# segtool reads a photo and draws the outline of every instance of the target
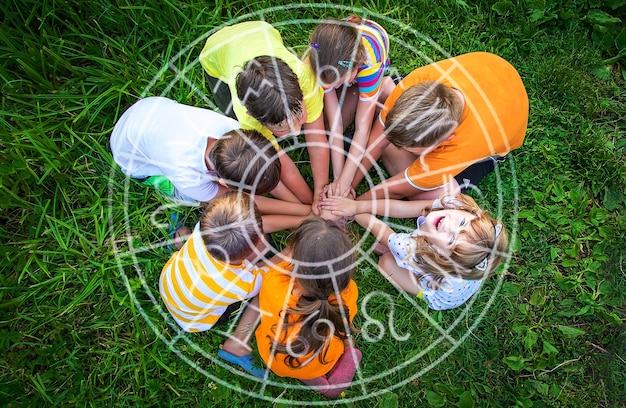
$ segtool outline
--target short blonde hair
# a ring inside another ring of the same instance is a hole
[[[397,147],[414,147],[425,148],[437,145],[452,133],[459,125],[463,111],[463,102],[453,89],[437,81],[426,81],[410,87],[402,93],[387,115],[385,124],[387,137],[390,142]]]
[[[445,209],[463,210],[475,215],[468,228],[461,233],[465,239],[459,240],[449,256],[442,255],[431,247],[425,236],[416,236],[416,250],[409,262],[416,269],[435,276],[435,282],[439,282],[445,277],[451,276],[469,280],[477,280],[489,276],[506,256],[508,245],[508,235],[502,224],[483,211],[469,195],[459,194],[453,197],[442,197],[440,201]],[[426,213],[440,210],[442,209],[427,209]]]
[[[209,201],[206,206],[200,220],[200,230],[205,245],[208,251],[215,259],[228,263],[240,262],[250,255],[259,241],[263,228],[261,216],[257,206],[248,194],[233,191],[228,192]]]

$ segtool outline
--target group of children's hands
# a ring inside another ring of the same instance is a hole
[[[357,212],[357,203],[354,199],[356,194],[353,188],[342,190],[340,182],[335,182],[325,186],[319,198],[319,206],[320,216],[325,219],[335,221],[343,217],[353,217]]]

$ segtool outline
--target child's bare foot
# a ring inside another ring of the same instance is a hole
[[[251,354],[251,347],[247,344],[238,339],[231,336],[223,343],[222,349],[233,355],[240,357],[246,355]]]
[[[173,245],[176,250],[180,250],[182,247],[185,241],[187,241],[192,232],[190,228],[184,225],[183,225],[176,229],[172,235],[173,241]]]

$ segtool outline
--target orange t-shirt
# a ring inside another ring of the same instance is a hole
[[[321,364],[317,356],[313,357],[309,363],[299,368],[292,368],[285,363],[284,359],[286,355],[272,352],[272,341],[276,336],[276,329],[282,322],[283,311],[296,305],[298,298],[291,293],[297,283],[292,276],[281,271],[281,269],[291,270],[291,265],[287,262],[278,263],[275,269],[271,269],[263,278],[263,282],[259,295],[259,304],[261,311],[261,320],[256,332],[256,338],[259,354],[267,366],[278,376],[308,380],[327,374],[333,367],[344,351],[343,341],[336,336],[331,339],[325,358],[326,364]],[[342,301],[349,309],[349,317],[352,322],[357,310],[358,288],[352,279],[348,286],[341,294]],[[295,339],[299,331],[300,324],[290,327],[291,332],[287,334],[286,338]],[[306,361],[312,354],[299,358],[300,363]],[[285,337],[279,331],[279,336],[277,340],[282,342]],[[332,295],[328,298],[332,301],[336,297]]]
[[[497,155],[503,156],[522,145],[527,127],[529,107],[527,94],[519,74],[511,64],[497,55],[484,52],[474,52],[441,61],[416,69],[402,80],[387,99],[381,114],[381,121],[385,122],[387,114],[403,92],[411,86],[429,80],[434,80],[461,91],[465,99],[465,105],[460,124],[454,132],[456,136],[443,143],[433,151],[417,159],[405,172],[406,180],[417,189],[432,190],[445,184],[467,167],[490,156]]]

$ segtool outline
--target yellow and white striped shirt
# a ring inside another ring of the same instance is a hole
[[[165,265],[160,276],[159,286],[160,294],[167,308],[175,320],[185,331],[192,332],[204,331],[211,328],[230,304],[256,296],[260,289],[263,275],[267,270],[262,268],[258,268],[246,260],[238,265],[225,263],[212,257],[207,250],[201,235],[199,222],[189,239],[183,246],[180,251],[174,253]]]

